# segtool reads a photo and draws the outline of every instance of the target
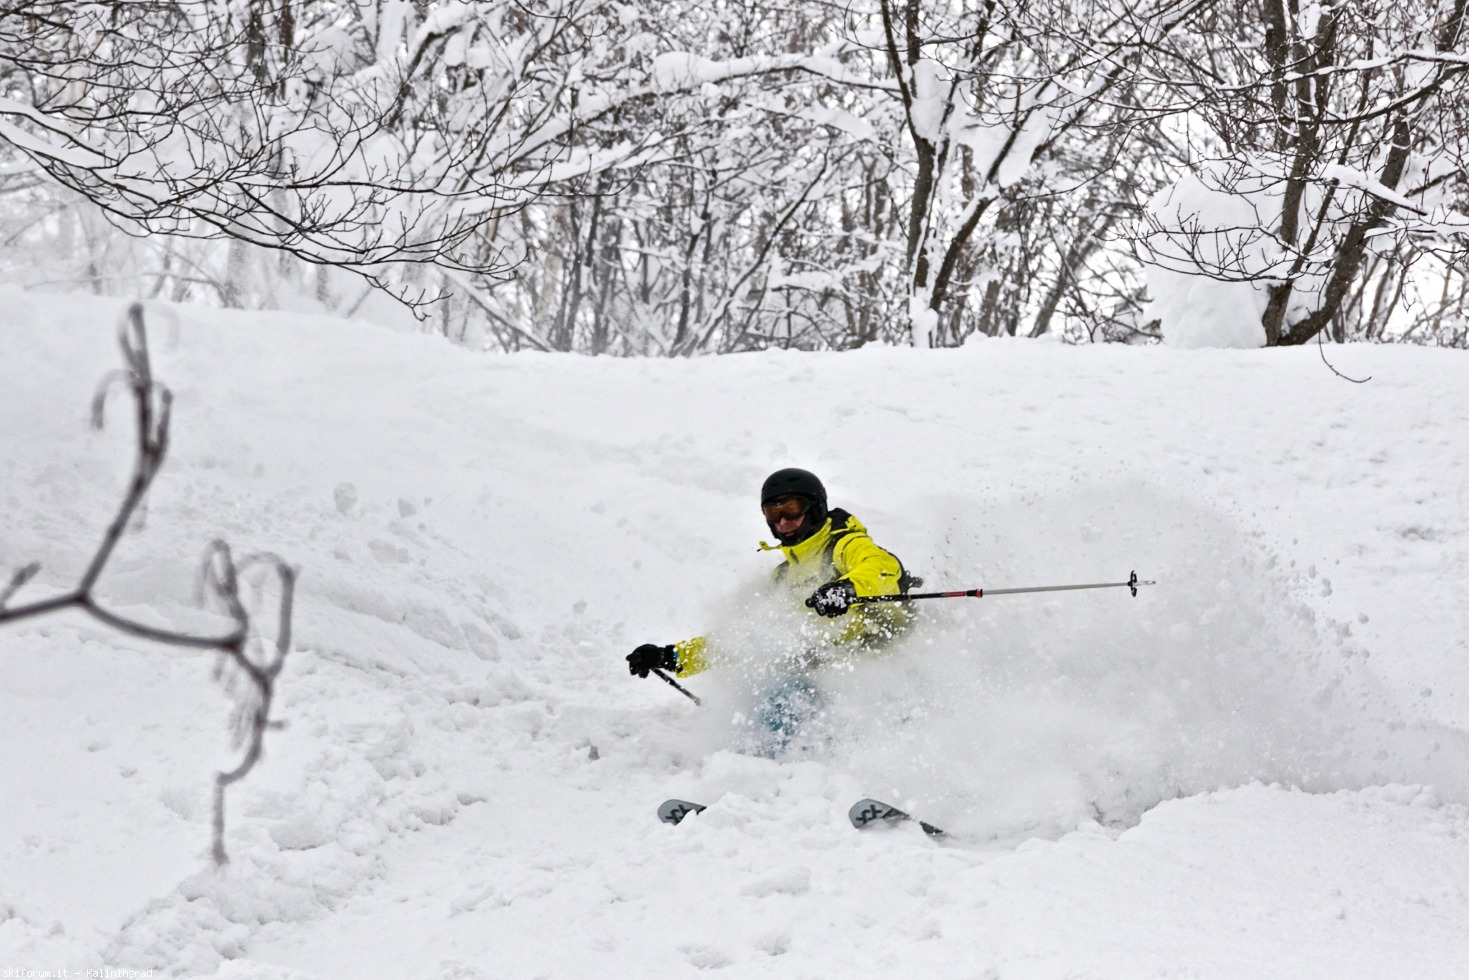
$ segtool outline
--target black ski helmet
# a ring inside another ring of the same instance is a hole
[[[811,472],[797,468],[785,468],[772,473],[764,482],[761,489],[761,507],[783,497],[792,496],[802,497],[810,502],[805,519],[794,534],[781,537],[770,524],[771,531],[781,538],[783,544],[792,545],[804,540],[816,532],[828,518],[828,505],[826,491],[820,480]]]

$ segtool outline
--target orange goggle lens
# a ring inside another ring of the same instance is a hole
[[[802,497],[789,497],[763,506],[762,510],[767,522],[773,524],[784,518],[795,518],[804,514],[809,509],[809,501]]]

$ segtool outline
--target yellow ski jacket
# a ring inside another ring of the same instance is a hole
[[[833,509],[824,525],[810,537],[792,546],[774,546],[761,542],[761,550],[779,550],[786,560],[772,571],[773,581],[789,590],[795,600],[804,606],[804,601],[819,585],[842,578],[851,582],[858,596],[895,595],[907,591],[908,579],[900,559],[874,543],[863,524],[844,510]],[[905,603],[854,604],[846,614],[836,645],[856,644],[874,647],[898,635],[911,621]],[[684,677],[704,671],[711,665],[706,637],[701,636],[675,644],[679,663],[677,676]]]

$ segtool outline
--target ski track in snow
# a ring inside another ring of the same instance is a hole
[[[954,351],[783,352],[672,362],[466,353],[430,339],[310,316],[231,313],[158,304],[147,307],[156,374],[176,392],[172,446],[139,530],[125,538],[100,588],[114,606],[167,627],[218,625],[192,606],[193,574],[209,540],[278,553],[302,568],[295,636],[262,766],[228,793],[228,870],[208,866],[211,774],[233,763],[212,657],[131,640],[69,613],[0,628],[0,970],[138,970],[227,978],[696,976],[1154,977],[1460,977],[1469,958],[1469,614],[1461,595],[1469,563],[1469,410],[1463,352],[1353,346],[1332,353],[1345,373],[1375,376],[1365,387],[1341,383],[1308,351],[1181,351],[987,341]],[[773,762],[730,751],[744,682],[738,668],[689,679],[707,707],[625,674],[630,647],[708,632],[753,640],[748,595],[773,562],[753,547],[764,531],[752,499],[766,472],[803,464],[935,589],[1157,578],[1153,589],[931,603],[924,624],[892,655],[830,678],[830,711],[789,757]],[[117,303],[7,292],[0,320],[0,428],[6,433],[0,571],[43,560],[21,601],[74,583],[117,504],[132,458],[126,406],[115,394],[105,434],[84,425],[97,380],[117,366]],[[910,825],[853,832],[845,809],[872,794],[954,831],[940,844]],[[658,824],[653,809],[668,796],[711,804],[676,827]]]

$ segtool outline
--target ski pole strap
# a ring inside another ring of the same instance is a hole
[[[653,673],[690,699],[697,705],[701,705],[702,703],[700,698],[682,686],[675,680],[661,669],[657,668],[651,668]]]
[[[851,603],[903,602],[921,599],[968,597],[979,598],[998,595],[1066,591],[1124,587],[1130,589],[1133,596],[1137,595],[1138,586],[1158,584],[1152,580],[1139,580],[1134,570],[1128,581],[1121,582],[996,589],[985,589],[979,588],[967,590],[853,597]]]

